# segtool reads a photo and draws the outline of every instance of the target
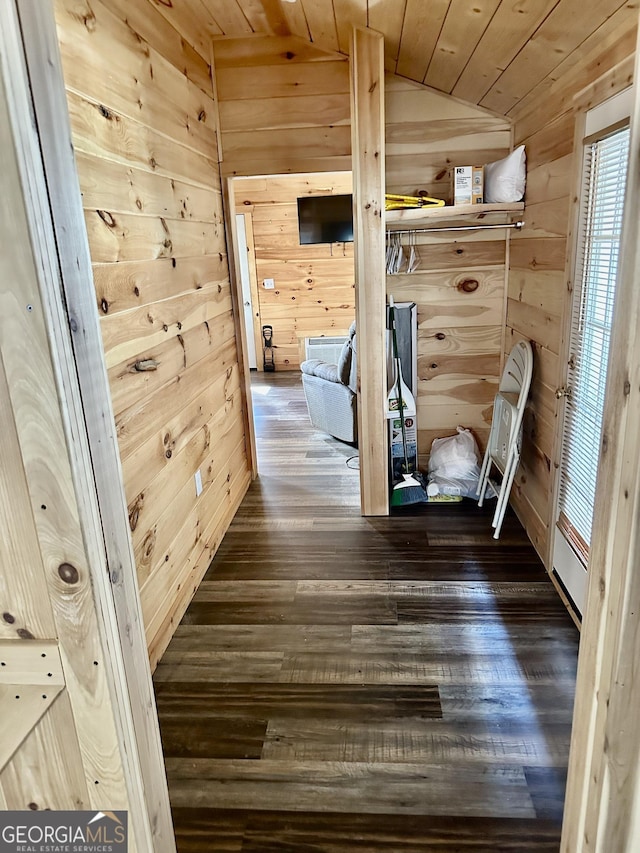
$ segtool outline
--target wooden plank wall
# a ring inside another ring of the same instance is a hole
[[[482,447],[487,436],[493,398],[501,368],[504,319],[506,232],[478,232],[452,238],[441,235],[418,238],[422,259],[420,274],[396,276],[388,281],[388,291],[398,299],[413,299],[418,303],[420,330],[420,453],[425,461],[434,437],[450,433],[460,423],[472,427]],[[309,145],[310,139],[321,140],[336,129],[349,129],[348,78],[346,63],[292,42],[289,59],[282,51],[281,40],[251,39],[216,40],[214,49],[220,107],[224,175],[326,171],[349,162],[332,144]],[[451,202],[451,166],[469,162],[484,163],[505,155],[511,147],[511,125],[509,120],[388,73],[385,78],[386,104],[386,176],[388,192],[413,193],[418,187]],[[287,358],[295,367],[296,339],[291,335],[284,341],[288,351],[275,354],[282,365]],[[251,207],[250,185],[239,184],[237,212]],[[260,289],[260,305],[281,300],[277,294]],[[283,255],[281,237],[288,227],[280,223],[275,255]],[[261,263],[257,278],[273,277]],[[338,100],[341,105],[339,115],[327,109]],[[255,80],[261,79],[260,98],[256,98]],[[256,218],[254,229],[262,228]],[[261,323],[270,322],[264,314]]]
[[[214,41],[214,58],[220,114],[223,175],[269,175],[285,173],[351,170],[349,71],[347,57],[321,51],[313,45],[293,37],[255,37]]]
[[[238,178],[235,183],[236,213],[249,214],[253,233],[253,256],[259,303],[253,310],[259,315],[258,327],[267,324],[273,325],[274,355],[277,370],[297,370],[302,356],[301,341],[309,335],[345,335],[355,316],[355,281],[353,243],[300,245],[298,230],[297,198],[304,195],[314,196],[352,193],[351,172],[341,172],[249,178]],[[268,278],[274,278],[275,289],[265,289],[261,283]],[[260,338],[256,342],[260,370],[262,345]]]
[[[115,0],[109,3],[56,0],[56,15],[79,174],[94,270],[95,289],[110,380],[146,630],[152,666],[157,662],[233,516],[249,482],[240,383],[222,211],[213,92],[208,59],[186,42],[149,0]],[[205,490],[196,500],[194,474],[200,469]]]
[[[616,69],[594,93],[594,105],[630,82],[633,67],[628,59],[635,50],[635,21],[628,19],[620,27],[604,36],[597,47],[539,92],[537,98],[529,98],[515,117],[516,144],[526,144],[528,164],[525,214],[526,228],[512,238],[510,254],[506,349],[524,336],[534,343],[534,373],[530,400],[525,417],[522,462],[515,481],[511,500],[540,556],[548,566],[553,515],[553,484],[558,458],[554,453],[558,408],[554,390],[561,384],[562,372],[559,357],[565,313],[568,309],[569,293],[565,279],[565,262],[571,203],[574,192],[574,96],[612,69]]]
[[[471,428],[483,450],[491,421],[492,404],[500,375],[503,340],[507,230],[425,234],[414,237],[421,261],[418,272],[387,276],[387,290],[398,301],[415,301],[418,306],[419,339],[418,344],[419,392],[418,396],[419,454],[424,465],[434,437],[452,434],[458,424]],[[389,74],[386,79],[387,191],[411,194],[421,188],[451,204],[451,168],[456,165],[483,164],[504,156],[510,150],[511,128],[509,120]],[[452,218],[415,224],[415,228],[462,224]],[[482,221],[505,222],[504,218],[491,214]],[[406,250],[410,239],[402,240]]]

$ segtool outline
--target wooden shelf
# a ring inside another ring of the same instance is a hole
[[[521,213],[524,209],[524,202],[505,204],[488,204],[446,205],[442,207],[431,207],[385,211],[385,225],[402,224],[413,224],[426,221],[441,220],[459,217],[483,216],[492,213]]]

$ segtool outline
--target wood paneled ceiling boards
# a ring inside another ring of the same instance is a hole
[[[386,70],[503,114],[517,113],[567,71],[594,46],[614,38],[637,15],[635,0],[477,0],[286,0],[183,0],[179,10],[157,4],[167,18],[173,17],[184,38],[207,57],[204,41],[210,36],[217,40],[263,36],[280,37],[293,35],[325,51],[348,54],[351,26],[368,26],[384,35]]]

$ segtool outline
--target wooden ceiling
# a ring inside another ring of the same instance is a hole
[[[623,32],[636,25],[638,0],[461,0],[169,0],[153,0],[160,7],[172,7],[173,14],[180,16],[182,28],[191,25],[193,35],[201,40],[258,35],[282,36],[295,35],[327,51],[348,54],[352,26],[368,26],[384,34],[387,70],[507,116],[536,89],[563,74],[594,48],[616,43]]]

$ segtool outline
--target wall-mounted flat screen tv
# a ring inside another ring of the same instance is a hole
[[[353,227],[352,194],[347,195],[311,196],[297,198],[299,227],[300,245],[326,243],[353,242]]]

